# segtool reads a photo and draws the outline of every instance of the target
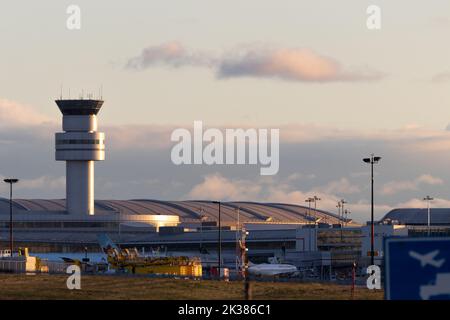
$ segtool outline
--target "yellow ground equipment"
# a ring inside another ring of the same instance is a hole
[[[100,245],[107,256],[107,260],[111,268],[116,270],[133,274],[152,274],[173,275],[200,278],[202,275],[202,267],[200,258],[195,257],[193,258],[183,256],[175,257],[148,257],[140,256],[136,249],[120,249],[105,235],[101,235],[99,238]]]

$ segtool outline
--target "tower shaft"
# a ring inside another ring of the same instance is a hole
[[[66,161],[66,205],[69,213],[83,213],[90,215],[94,215],[94,161]]]

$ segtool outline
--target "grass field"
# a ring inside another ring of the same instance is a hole
[[[205,300],[218,299],[243,299],[243,282],[222,282],[207,280],[191,280],[109,276],[82,276],[81,283],[81,290],[68,290],[66,286],[67,277],[63,275],[32,275],[0,274],[0,300],[11,299],[139,299],[159,299],[168,300],[201,299]],[[308,283],[253,282],[252,281],[253,299],[335,299],[344,300],[351,299],[350,287],[332,284]],[[382,290],[373,291],[363,288],[357,288],[353,299],[384,299]]]

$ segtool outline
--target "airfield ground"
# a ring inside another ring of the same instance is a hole
[[[243,283],[235,281],[229,282],[222,282],[210,280],[194,280],[115,276],[82,276],[81,283],[81,290],[68,290],[66,286],[67,275],[32,275],[0,274],[0,300],[23,299],[126,299],[173,300],[196,299],[243,299]],[[314,283],[262,282],[252,282],[253,299],[312,299],[316,300],[327,299],[347,300],[352,299],[350,286],[332,284]],[[384,299],[382,290],[373,291],[363,288],[357,288],[353,299],[376,300]]]

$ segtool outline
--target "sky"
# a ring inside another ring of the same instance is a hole
[[[426,206],[421,199],[428,194],[435,197],[434,206],[449,207],[450,113],[450,43],[447,39],[450,28],[450,4],[447,0],[419,1],[356,0],[334,1],[270,1],[266,0],[228,1],[173,0],[157,1],[57,1],[43,0],[38,2],[16,1],[3,4],[0,16],[0,176],[18,176],[21,180],[15,195],[25,198],[64,198],[64,163],[54,161],[54,132],[60,131],[61,116],[54,102],[58,96],[77,98],[81,93],[98,95],[101,87],[105,103],[99,115],[100,129],[106,133],[106,161],[96,163],[96,198],[204,199],[273,201],[303,204],[306,197],[316,194],[322,198],[318,206],[335,212],[338,199],[345,198],[355,220],[364,221],[369,217],[370,192],[368,168],[360,159],[374,153],[384,158],[376,167],[376,213],[379,218],[392,208]],[[192,130],[194,120],[201,120],[207,128],[280,128],[280,170],[276,176],[261,176],[256,165],[174,165],[170,159],[171,133],[176,127]],[[66,8],[73,3],[81,8],[81,29],[68,30]],[[381,29],[369,30],[366,24],[370,4],[381,8]],[[1,186],[0,195],[7,197],[6,188]]]

